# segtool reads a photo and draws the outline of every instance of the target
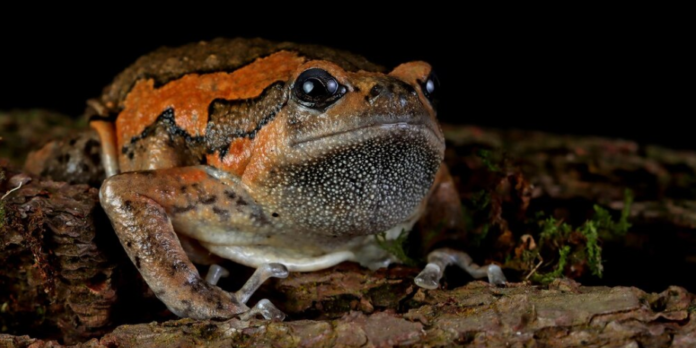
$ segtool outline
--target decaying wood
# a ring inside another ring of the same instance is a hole
[[[674,283],[696,290],[696,282],[683,274],[696,274],[696,154],[642,145],[627,141],[587,137],[567,137],[535,132],[503,131],[461,126],[444,128],[448,139],[447,161],[465,203],[474,199],[473,194],[491,186],[500,204],[496,215],[499,231],[474,249],[470,236],[481,229],[475,225],[465,240],[458,231],[447,238],[470,250],[477,260],[504,262],[506,256],[520,246],[525,234],[534,235],[526,221],[539,210],[575,224],[587,219],[596,203],[615,213],[621,210],[626,187],[635,192],[630,219],[632,226],[625,238],[606,242],[605,280],[640,286],[656,293],[647,293],[632,287],[583,287],[570,280],[559,280],[546,287],[519,283],[497,289],[449,271],[442,290],[424,291],[414,287],[413,278],[420,269],[398,266],[372,273],[350,262],[321,272],[293,273],[287,280],[270,280],[253,300],[267,297],[290,316],[285,322],[275,323],[259,320],[249,322],[176,320],[150,293],[124,254],[98,204],[97,190],[87,185],[59,183],[35,177],[0,202],[0,296],[1,347],[38,347],[77,343],[84,347],[145,346],[196,346],[204,343],[213,346],[344,346],[383,347],[406,343],[416,346],[464,345],[479,346],[637,347],[696,346],[696,326],[691,315],[696,309],[694,296]],[[0,165],[0,197],[27,177],[8,168],[7,163]],[[45,163],[57,153],[74,152],[69,140],[50,147]],[[99,172],[89,170],[73,182],[93,183]],[[492,150],[493,165],[482,158],[480,149]],[[37,159],[34,173],[47,173]],[[506,270],[511,279],[519,280],[524,275]],[[228,283],[221,286],[233,291],[239,283]],[[433,238],[424,248],[444,241]],[[587,275],[568,269],[567,275]]]
[[[554,347],[692,347],[696,342],[696,323],[691,316],[695,298],[680,287],[672,287],[659,294],[647,294],[634,288],[581,287],[571,281],[558,281],[545,290],[526,285],[492,289],[487,283],[474,282],[458,289],[426,291],[405,287],[403,293],[393,293],[397,297],[405,296],[397,309],[373,307],[364,312],[372,304],[366,299],[355,300],[354,309],[345,308],[345,313],[336,319],[312,320],[289,320],[281,323],[256,320],[245,322],[234,319],[226,321],[196,321],[187,319],[164,322],[121,326],[103,337],[86,342],[78,347],[183,347],[204,345],[214,347],[255,347],[264,346],[287,347],[387,347],[399,345],[425,346],[466,345],[477,347],[533,346]],[[288,282],[302,282],[310,293],[326,287],[337,288],[346,286],[330,270],[318,274],[296,276]],[[55,347],[54,343],[22,336],[0,335],[0,346],[13,347]],[[358,269],[350,271],[352,277],[362,277],[366,282],[383,280]],[[318,295],[322,300],[330,302],[341,294]]]
[[[106,236],[98,236],[94,221],[99,213],[97,190],[86,186],[35,180],[8,195],[2,203],[5,216],[0,235],[0,299],[3,303],[2,318],[4,331],[62,336],[70,342],[107,333],[117,297],[113,282],[115,259],[108,254],[109,250],[97,240],[113,239]],[[8,185],[2,185],[3,193]]]
[[[687,276],[696,272],[696,152],[670,149],[626,140],[584,136],[567,136],[531,131],[484,129],[472,126],[444,126],[445,134],[448,140],[446,160],[456,178],[462,201],[467,202],[486,185],[486,181],[494,174],[477,153],[483,150],[489,150],[500,171],[511,170],[510,174],[521,173],[530,186],[528,196],[516,200],[516,195],[505,192],[502,197],[508,202],[506,219],[513,234],[503,234],[484,251],[478,253],[479,258],[497,259],[489,249],[498,249],[497,260],[501,260],[514,247],[519,247],[521,235],[538,233],[539,228],[529,230],[529,221],[537,220],[534,215],[541,211],[578,226],[594,214],[593,205],[600,205],[617,214],[623,208],[626,189],[632,190],[634,200],[630,212],[629,221],[632,225],[627,234],[604,240],[605,278],[613,284],[628,284],[652,291],[660,291],[669,285],[679,285],[696,290],[696,277]],[[584,281],[598,281],[590,277],[583,277]],[[523,201],[528,198],[528,205],[522,209]]]

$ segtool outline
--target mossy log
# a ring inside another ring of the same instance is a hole
[[[655,292],[650,294],[632,287],[584,287],[567,278],[543,287],[519,281],[525,277],[522,271],[509,277],[516,281],[501,289],[460,277],[461,273],[448,273],[441,290],[422,291],[412,283],[419,268],[397,266],[373,273],[349,262],[321,272],[293,273],[288,279],[268,281],[257,296],[269,298],[290,316],[285,322],[249,321],[197,321],[176,319],[154,297],[125,256],[98,204],[97,190],[86,184],[68,184],[28,176],[1,164],[0,196],[22,184],[0,201],[0,325],[0,347],[37,347],[76,344],[87,347],[114,346],[285,346],[351,346],[380,347],[409,344],[416,346],[464,345],[479,346],[528,346],[687,347],[696,345],[696,326],[691,315],[696,309],[695,297],[684,289],[670,284],[684,285],[693,290],[691,277],[678,277],[691,271],[695,259],[696,153],[644,146],[628,141],[586,137],[569,137],[533,132],[489,130],[466,126],[445,126],[448,142],[447,160],[466,206],[477,197],[473,194],[495,182],[508,231],[500,231],[471,250],[476,259],[501,262],[519,246],[534,212],[542,211],[573,223],[587,219],[596,203],[617,214],[623,207],[625,188],[633,190],[635,199],[630,211],[631,228],[624,238],[604,242],[607,261],[604,278],[611,285],[625,283]],[[452,237],[471,249],[481,226],[469,227],[467,238],[459,231]],[[233,291],[247,276],[250,270],[237,266],[241,278],[220,285]],[[48,159],[67,152],[68,140],[43,155]],[[87,184],[100,171],[83,170]],[[510,179],[506,188],[495,181],[502,177]],[[580,273],[583,282],[599,280]],[[676,268],[678,273],[653,270]],[[494,151],[489,155],[481,155],[481,150]],[[569,268],[567,276],[579,274]]]
[[[356,268],[292,276],[284,285],[290,300],[321,302],[345,308],[338,318],[287,320],[283,322],[256,320],[245,322],[234,319],[223,321],[198,321],[187,319],[119,326],[110,333],[83,343],[77,347],[188,347],[199,346],[222,347],[342,347],[442,346],[463,345],[477,347],[693,347],[696,342],[696,323],[693,319],[694,296],[680,287],[672,287],[659,294],[648,294],[635,288],[582,287],[571,281],[558,281],[545,289],[524,285],[493,289],[486,283],[476,282],[451,290],[422,291],[408,285],[390,295],[401,300],[391,302],[396,308],[377,306],[369,296],[358,297],[345,303],[345,294],[334,292],[322,294],[320,288],[348,288],[348,293],[370,292],[372,282],[385,284],[408,283],[408,279],[389,280]],[[0,335],[0,347],[57,347],[56,342],[21,336]],[[362,286],[355,287],[344,284],[340,272],[348,272],[348,277],[362,279]]]

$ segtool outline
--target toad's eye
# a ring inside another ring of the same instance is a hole
[[[425,81],[419,81],[421,85],[421,89],[423,93],[431,102],[435,102],[438,98],[440,88],[440,84],[439,80],[434,72],[432,72]]]
[[[325,70],[315,68],[304,71],[300,74],[294,84],[293,93],[298,102],[307,107],[318,109],[323,109],[333,103],[346,93],[347,89],[343,86],[332,76]]]

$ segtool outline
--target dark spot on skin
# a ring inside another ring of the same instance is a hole
[[[132,243],[130,242],[125,243],[127,244],[127,247],[131,248],[132,247]]]
[[[194,209],[196,207],[193,205],[189,205],[184,207],[175,206],[172,208],[172,212],[175,214],[179,214],[187,212]]]
[[[222,310],[224,307],[221,301],[217,301],[217,306],[216,306],[218,310]]]
[[[128,153],[128,148],[127,146],[123,146],[122,149],[122,154],[124,154],[124,155]]]
[[[224,193],[227,197],[231,199],[235,199],[236,197],[236,196],[235,192],[231,191],[229,191],[225,190]]]
[[[355,92],[360,92],[361,91],[359,87],[355,86],[353,87],[355,88],[353,88]]]
[[[172,264],[170,270],[170,275],[173,276],[178,273],[183,269],[185,268],[185,265],[183,263],[179,262],[176,262]]]
[[[277,218],[278,216],[279,218],[279,214],[275,212],[274,213],[273,211],[272,216]]]
[[[72,139],[69,141],[69,145],[72,146],[74,146],[76,144],[77,140],[76,139]]]
[[[205,196],[200,199],[200,201],[202,204],[209,205],[215,203],[217,200],[217,196],[213,195],[209,195],[211,196]]]
[[[230,212],[224,209],[219,208],[217,207],[213,207],[213,212],[217,215],[223,220],[225,220],[229,219],[230,215]]]
[[[198,189],[199,185],[198,183],[194,183],[190,186],[193,188]]]
[[[197,292],[201,291],[204,287],[204,284],[199,280],[192,280],[187,282],[184,284],[190,287],[191,287],[192,291]]]
[[[184,315],[192,312],[192,307],[193,309],[192,302],[188,300],[181,300],[181,303],[184,305],[185,309]]]
[[[140,269],[141,268],[141,264],[140,257],[136,256],[135,259],[135,264],[136,268]]]
[[[128,200],[127,199],[124,203],[124,209],[128,211],[132,211],[132,201]]]
[[[285,104],[287,98],[284,87],[284,83],[278,82],[267,87],[260,96],[249,99],[234,100],[216,99],[212,101],[208,107],[209,120],[207,125],[205,141],[207,154],[218,152],[219,158],[223,159],[228,152],[231,142],[238,138],[245,138],[254,139],[257,133],[267,124],[272,121]]]
[[[128,156],[128,159],[133,160],[134,156],[134,152],[129,152],[127,156]]]
[[[239,197],[237,201],[237,204],[242,206],[246,206],[247,204],[247,202],[241,197]]]
[[[86,156],[87,157],[91,159],[92,163],[96,164],[101,162],[101,147],[100,143],[92,139],[91,139],[85,143],[84,148],[83,150]]]
[[[187,191],[187,187],[186,185],[182,185],[180,189],[182,193],[185,193]]]
[[[250,214],[252,219],[259,223],[261,225],[266,225],[270,223],[271,222],[267,219],[266,215],[257,210],[255,210]]]

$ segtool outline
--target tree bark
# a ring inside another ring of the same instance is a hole
[[[696,157],[694,153],[640,145],[629,141],[587,137],[568,137],[536,132],[490,130],[467,126],[445,126],[448,143],[446,159],[466,207],[471,207],[476,193],[488,188],[500,211],[484,216],[498,227],[497,234],[478,239],[470,237],[481,232],[481,224],[469,224],[467,236],[456,230],[446,241],[455,240],[473,253],[477,261],[488,260],[510,265],[516,250],[530,245],[521,238],[527,234],[538,240],[538,233],[528,221],[539,210],[578,225],[590,216],[596,203],[617,214],[623,209],[625,189],[632,189],[635,199],[630,211],[631,227],[625,237],[604,241],[606,267],[603,281],[613,287],[582,287],[570,279],[557,280],[545,287],[521,281],[530,269],[503,268],[513,283],[499,289],[471,279],[453,270],[447,273],[441,290],[424,291],[412,283],[420,268],[396,266],[372,272],[349,262],[321,272],[294,273],[287,279],[268,281],[253,300],[269,298],[290,316],[286,321],[273,323],[261,320],[196,321],[176,319],[151,293],[127,258],[98,204],[97,190],[85,184],[69,184],[31,177],[10,168],[7,162],[0,164],[0,196],[22,184],[0,201],[0,327],[0,347],[44,347],[78,343],[80,347],[157,346],[342,346],[384,347],[408,344],[415,346],[465,345],[473,346],[614,347],[688,347],[696,345],[696,325],[690,316],[696,309],[693,295],[679,285],[696,290],[693,277],[695,254]],[[564,273],[588,283],[601,281],[571,264]],[[44,158],[71,151],[69,140],[53,147]],[[243,278],[221,284],[234,291]],[[81,182],[95,182],[88,170]],[[417,247],[435,247],[437,240]],[[421,225],[421,236],[430,227]],[[638,286],[654,293],[622,285]]]

